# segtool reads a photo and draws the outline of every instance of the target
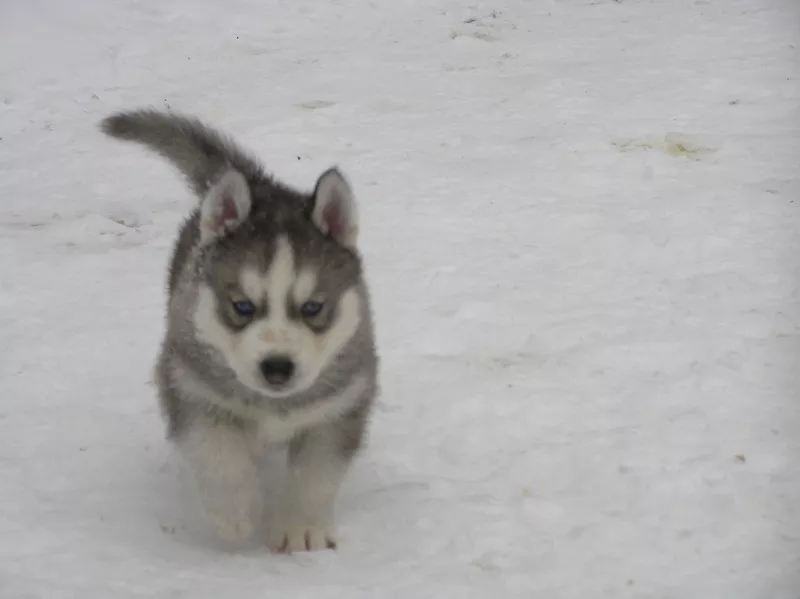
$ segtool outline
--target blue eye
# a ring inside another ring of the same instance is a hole
[[[300,310],[303,317],[307,318],[311,318],[316,316],[320,314],[324,306],[324,302],[314,301],[308,301],[301,305]]]
[[[233,302],[233,307],[237,314],[244,317],[248,317],[252,316],[255,312],[255,307],[253,303],[246,300]]]

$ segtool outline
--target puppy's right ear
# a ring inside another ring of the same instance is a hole
[[[241,173],[235,170],[228,170],[209,190],[201,202],[200,215],[200,224],[201,242],[205,244],[234,229],[247,219],[250,213],[252,205],[250,189],[245,179]]]

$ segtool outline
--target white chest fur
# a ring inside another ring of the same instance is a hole
[[[357,376],[342,390],[312,405],[299,407],[283,417],[254,407],[234,407],[210,387],[195,377],[181,362],[173,363],[172,375],[174,381],[180,389],[190,397],[217,405],[257,424],[257,442],[265,444],[285,443],[302,430],[337,419],[356,404],[368,387],[366,376]]]
[[[284,417],[277,417],[273,415],[267,415],[259,419],[259,440],[266,443],[283,443],[289,440],[298,432],[322,423],[332,421],[340,417],[358,401],[367,387],[366,377],[360,376],[354,379],[345,389],[317,404],[296,409]]]

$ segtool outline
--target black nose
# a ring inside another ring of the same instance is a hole
[[[260,368],[266,381],[272,385],[282,385],[290,380],[295,370],[295,366],[292,360],[284,356],[274,356],[261,361]]]

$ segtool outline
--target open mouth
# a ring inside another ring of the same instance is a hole
[[[289,378],[278,376],[265,376],[264,378],[270,387],[277,389],[284,389],[290,386],[291,379]]]

